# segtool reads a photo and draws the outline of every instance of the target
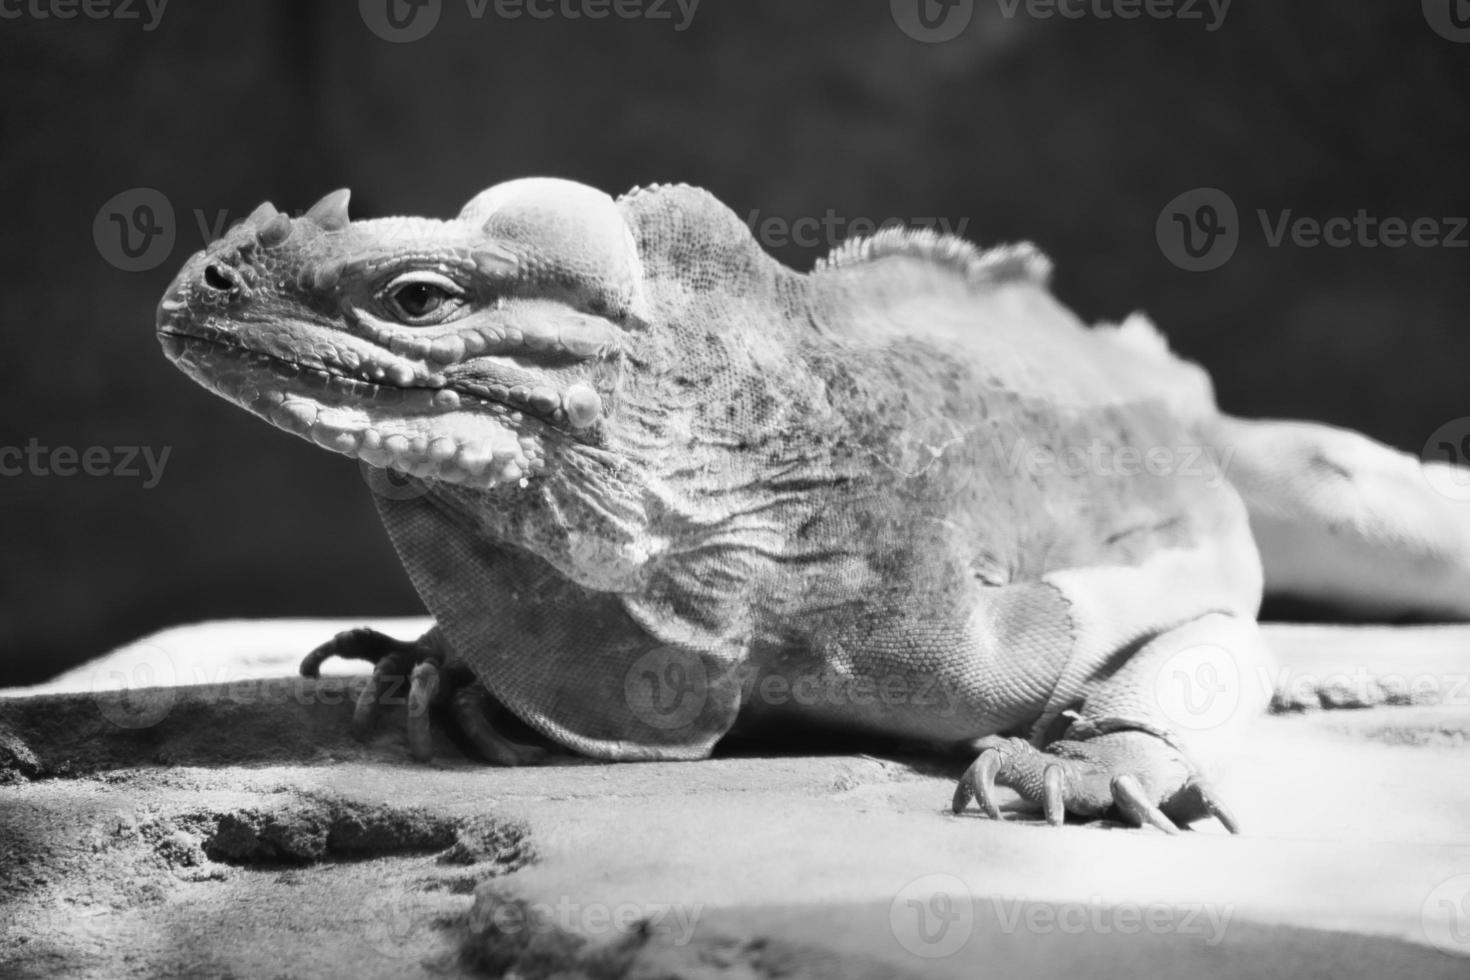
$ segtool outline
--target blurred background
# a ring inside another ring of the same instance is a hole
[[[199,389],[166,363],[153,336],[154,306],[179,263],[263,199],[295,213],[337,186],[352,187],[354,218],[400,213],[450,216],[479,189],[518,175],[570,176],[616,194],[636,184],[681,181],[705,186],[753,223],[778,257],[803,269],[848,233],[891,218],[958,229],[983,244],[1031,238],[1055,257],[1058,295],[1089,320],[1147,310],[1182,353],[1211,367],[1224,408],[1245,415],[1308,416],[1356,428],[1416,453],[1441,425],[1468,414],[1470,235],[1453,219],[1470,214],[1470,5],[1461,0],[1367,4],[1178,2],[1171,17],[1110,18],[1127,0],[1073,0],[1082,17],[1063,17],[1046,0],[618,0],[368,0],[333,3],[268,0],[230,4],[23,0],[0,10],[0,200],[7,223],[0,239],[0,447],[106,448],[114,476],[57,475],[27,464],[0,482],[0,686],[34,682],[157,627],[214,617],[420,613],[421,609],[380,528],[357,465],[275,430]],[[1434,221],[1415,242],[1392,248],[1368,229],[1332,246],[1272,237],[1282,221],[1358,216]]]

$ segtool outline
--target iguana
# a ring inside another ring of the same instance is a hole
[[[1217,411],[1206,373],[1175,356],[1144,317],[1088,328],[1050,295],[1048,259],[1030,244],[980,250],[956,237],[893,229],[844,244],[805,275],[769,258],[735,214],[706,192],[683,185],[640,188],[618,199],[566,179],[524,179],[490,187],[448,221],[409,217],[350,221],[347,191],[333,192],[296,219],[266,204],[186,263],[159,305],[157,329],[167,356],[197,382],[277,426],[372,467],[402,472],[406,487],[375,499],[388,534],[436,626],[413,643],[360,629],[332,638],[302,663],[308,676],[333,654],[379,661],[354,721],[365,732],[391,679],[411,672],[410,706],[443,699],[477,751],[499,765],[536,762],[551,745],[604,760],[699,759],[729,732],[794,732],[815,727],[965,747],[976,753],[954,796],[957,813],[973,798],[998,820],[997,784],[1039,804],[1048,822],[1109,815],[1168,831],[1211,814],[1237,829],[1198,761],[1271,697],[1254,679],[1268,659],[1255,620],[1264,589],[1382,615],[1470,616],[1470,523],[1427,484],[1421,462],[1346,431],[1308,424],[1239,421]],[[1168,677],[1184,664],[1236,677],[1229,717],[1188,731]],[[427,716],[410,710],[409,743],[417,758],[429,757]],[[468,667],[478,682],[449,692],[440,675]]]

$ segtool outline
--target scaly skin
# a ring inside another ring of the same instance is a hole
[[[1157,679],[1192,650],[1218,648],[1243,678],[1267,662],[1254,625],[1263,579],[1250,518],[1312,491],[1304,535],[1352,558],[1333,521],[1359,497],[1298,479],[1291,463],[1251,456],[1251,512],[1226,478],[1235,423],[1217,414],[1204,373],[1173,357],[1145,320],[1088,330],[1049,295],[1047,261],[1028,245],[982,253],[954,238],[891,232],[845,246],[807,276],[767,258],[731,211],[691,187],[648,188],[617,200],[569,181],[525,179],[490,188],[448,222],[408,217],[349,222],[342,191],[293,221],[267,205],[187,263],[160,305],[158,330],[168,356],[198,382],[283,429],[372,465],[406,473],[413,492],[377,500],[386,527],[437,628],[414,645],[359,631],[337,637],[307,658],[307,674],[332,654],[380,661],[357,720],[366,731],[389,676],[412,672],[413,705],[446,697],[439,672],[467,669],[484,685],[452,696],[453,713],[486,758],[506,765],[534,761],[542,750],[505,732],[519,723],[559,746],[605,759],[702,758],[729,730],[819,725],[978,749],[955,800],[959,810],[973,794],[993,817],[997,782],[1041,805],[1049,820],[1112,813],[1162,830],[1211,813],[1234,825],[1203,779],[1197,758],[1212,738],[1182,731]],[[1101,445],[1113,453],[1174,452],[1174,466],[1045,467],[1033,452]],[[1271,693],[1245,683],[1221,736],[1263,708]],[[428,756],[421,711],[409,739],[416,755]],[[1463,614],[1470,589],[1447,593],[1450,611]],[[1470,545],[1443,557],[1460,574]],[[1392,470],[1379,451],[1360,472]]]

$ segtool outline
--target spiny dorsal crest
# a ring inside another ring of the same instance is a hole
[[[1045,287],[1049,282],[1052,270],[1051,260],[1032,243],[1019,243],[982,250],[961,238],[921,228],[885,228],[872,235],[848,240],[816,263],[814,273],[859,265],[894,256],[912,258],[954,270],[974,285],[991,285],[1007,282],[1028,282]]]

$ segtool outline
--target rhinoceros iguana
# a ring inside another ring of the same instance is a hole
[[[615,199],[574,181],[528,178],[489,188],[448,221],[403,217],[350,222],[343,190],[294,219],[267,204],[186,263],[159,306],[157,329],[169,358],[199,383],[287,431],[405,479],[376,503],[401,560],[437,625],[414,643],[363,630],[341,634],[305,659],[309,676],[332,654],[380,661],[355,718],[365,731],[391,678],[412,673],[410,705],[445,699],[476,749],[496,764],[535,762],[550,744],[607,760],[700,759],[728,732],[839,729],[970,748],[978,755],[954,794],[957,812],[974,796],[997,819],[997,783],[1041,805],[1048,821],[1112,814],[1166,830],[1210,814],[1235,827],[1198,763],[1272,695],[1254,680],[1267,657],[1255,620],[1264,589],[1379,614],[1470,615],[1470,523],[1426,484],[1421,462],[1346,431],[1306,424],[1238,421],[1218,412],[1204,371],[1175,357],[1144,318],[1088,328],[1049,294],[1049,261],[1029,244],[981,251],[954,237],[893,229],[845,244],[805,275],[768,257],[736,215],[703,190],[652,186]],[[1180,671],[1208,668],[1231,704],[1206,724],[1188,724],[1196,697],[1169,682]],[[410,711],[410,747],[428,757],[427,717]],[[440,671],[468,667],[478,682],[449,693]]]

